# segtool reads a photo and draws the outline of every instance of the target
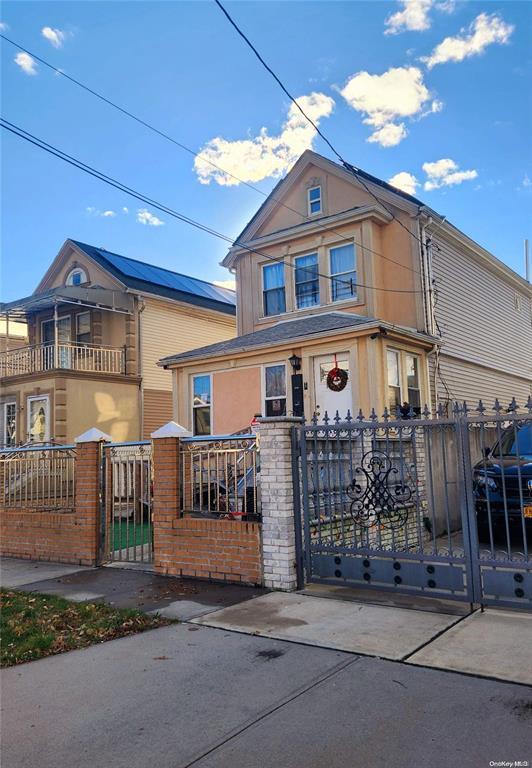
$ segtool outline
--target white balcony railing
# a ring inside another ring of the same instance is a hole
[[[0,353],[0,378],[60,369],[111,374],[125,374],[125,354],[123,348],[87,344],[67,343],[48,343],[24,347]]]

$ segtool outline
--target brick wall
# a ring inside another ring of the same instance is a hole
[[[235,521],[181,516],[179,463],[180,459],[180,441],[175,437],[153,439],[153,457],[154,477],[153,500],[154,564],[155,572],[162,574],[256,584],[262,584],[261,524]]]
[[[99,557],[99,530],[100,526],[99,507],[99,443],[82,443],[77,446],[75,465],[75,503],[73,512],[57,512],[53,510],[30,509],[22,507],[1,507],[0,512],[0,554],[7,556],[93,566],[97,564]]]
[[[155,571],[162,574],[255,584],[262,584],[261,551],[261,524],[214,519],[204,519],[187,516],[172,521],[171,525],[166,527],[163,535],[159,531],[158,542],[155,548]]]

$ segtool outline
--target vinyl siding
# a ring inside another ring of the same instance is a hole
[[[514,376],[460,360],[440,355],[440,373],[436,380],[437,399],[434,394],[434,359],[430,358],[429,369],[432,403],[443,403],[447,401],[467,401],[470,406],[476,407],[480,398],[489,409],[497,398],[503,406],[508,405],[514,396],[519,405],[523,406],[532,392],[532,381]]]
[[[437,248],[433,249],[433,274],[436,281],[437,300],[435,312],[443,343],[442,353],[458,357],[469,363],[474,363],[485,366],[501,373],[501,383],[507,379],[506,374],[512,374],[527,381],[532,380],[532,303],[530,293],[526,294],[526,287],[520,288],[475,260],[473,256],[442,238],[435,237]],[[520,310],[516,310],[516,295],[520,304]],[[449,373],[456,370],[456,364]]]
[[[153,390],[145,390],[143,392],[143,439],[149,439],[152,432],[170,421],[173,417],[173,400],[171,391]]]
[[[144,389],[172,391],[171,373],[157,366],[157,362],[162,357],[225,340],[236,335],[236,319],[231,316],[206,312],[184,305],[177,305],[151,299],[145,299],[145,307],[141,314],[141,364]]]

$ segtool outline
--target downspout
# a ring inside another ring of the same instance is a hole
[[[138,367],[137,371],[141,378],[139,386],[139,403],[140,425],[140,439],[143,439],[144,429],[144,398],[142,368],[142,352],[141,321],[141,315],[145,308],[145,302],[141,295],[138,299],[137,326],[137,351]]]

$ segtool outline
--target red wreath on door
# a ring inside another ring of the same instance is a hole
[[[326,383],[328,388],[332,391],[339,392],[345,388],[348,380],[348,372],[345,370],[338,367],[336,358],[336,354],[334,357],[334,366],[327,375]]]

